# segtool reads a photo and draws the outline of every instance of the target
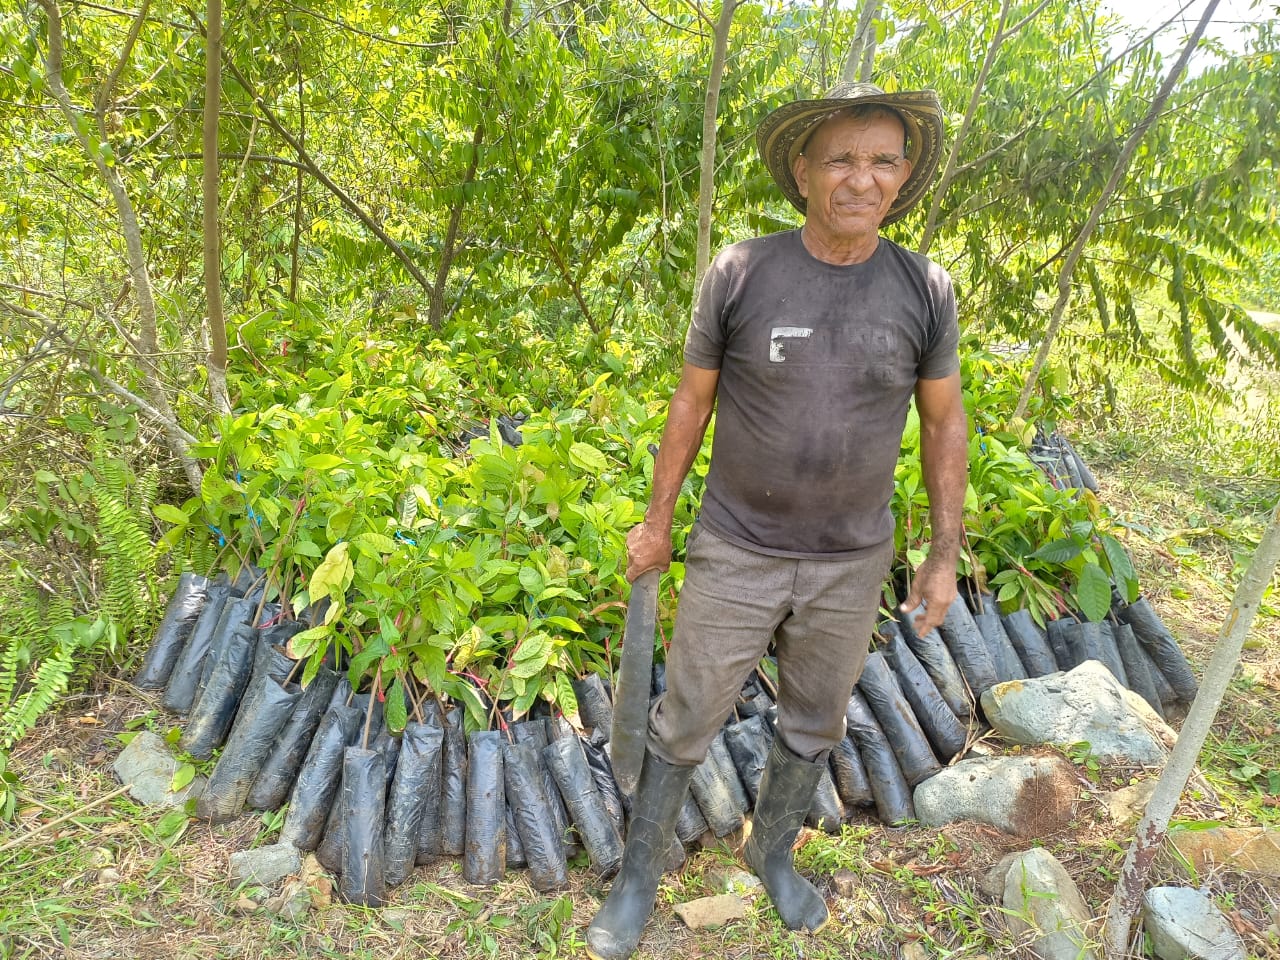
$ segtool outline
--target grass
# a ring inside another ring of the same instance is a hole
[[[453,860],[420,868],[383,911],[364,910],[333,901],[294,921],[260,911],[227,877],[231,852],[273,840],[277,821],[251,816],[221,828],[140,808],[122,796],[89,811],[84,805],[118,787],[110,768],[124,733],[153,721],[151,704],[119,682],[100,677],[96,690],[69,700],[14,749],[9,768],[20,777],[15,817],[0,826],[0,844],[27,838],[0,856],[0,960],[15,958],[356,958],[553,958],[582,956],[582,936],[608,887],[582,869],[571,870],[571,887],[560,896],[539,895],[518,872],[488,890],[466,886]],[[1117,513],[1146,591],[1195,664],[1207,660],[1240,570],[1280,489],[1280,378],[1259,375],[1233,408],[1215,407],[1131,375],[1118,382],[1119,405],[1103,427],[1086,399],[1077,423],[1066,425],[1102,483],[1102,500]],[[749,917],[716,930],[691,932],[674,916],[673,905],[722,891],[724,871],[742,868],[733,837],[692,853],[682,871],[667,876],[636,960],[682,958],[974,958],[1012,955],[1020,946],[994,898],[980,891],[983,876],[1000,857],[1029,844],[973,824],[889,829],[862,817],[832,836],[807,832],[796,856],[804,871],[817,878],[833,909],[833,922],[817,936],[785,931],[763,894],[750,894]],[[1179,820],[1280,825],[1280,610],[1268,599],[1201,759],[1201,770],[1218,797],[1187,796],[1177,814]],[[1089,766],[1080,769],[1082,793],[1075,822],[1059,834],[1035,839],[1060,859],[1098,915],[1103,912],[1132,829],[1106,815],[1101,795],[1131,782],[1133,771]],[[1232,916],[1254,955],[1280,957],[1280,938],[1264,931],[1280,919],[1280,882],[1220,870],[1193,878]],[[1171,858],[1158,863],[1154,882],[1188,882]],[[39,835],[28,833],[64,814],[80,814]]]

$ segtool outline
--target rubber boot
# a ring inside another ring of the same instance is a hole
[[[744,859],[760,879],[787,929],[816,932],[827,923],[829,916],[825,902],[812,885],[794,870],[792,845],[811,805],[824,764],[799,759],[775,738],[762,778],[750,835],[744,848]]]
[[[655,903],[657,887],[669,857],[675,822],[685,796],[694,767],[670,765],[647,750],[635,796],[620,869],[604,904],[587,930],[587,953],[594,960],[625,960],[634,952]]]

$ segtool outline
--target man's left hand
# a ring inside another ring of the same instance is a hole
[[[912,626],[918,636],[923,636],[940,625],[943,621],[947,610],[958,594],[957,587],[955,560],[941,561],[932,551],[916,570],[908,596],[899,609],[904,614],[910,614],[924,603],[924,608],[912,620]]]

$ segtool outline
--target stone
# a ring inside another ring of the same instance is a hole
[[[1006,879],[1010,868],[1015,860],[1022,855],[1018,852],[1013,852],[1005,855],[978,880],[978,887],[980,892],[994,900],[1002,900]]]
[[[849,898],[855,896],[862,887],[859,876],[854,871],[847,869],[839,869],[832,875],[832,883],[834,891],[838,897]]]
[[[720,894],[679,904],[674,907],[675,914],[692,930],[708,929],[718,927],[732,921],[745,918],[748,910],[747,902],[743,898],[728,894]]]
[[[755,874],[737,867],[726,865],[718,865],[709,869],[704,877],[704,882],[709,888],[721,893],[741,893],[758,890],[761,886],[761,882]]]
[[[1002,756],[962,760],[918,785],[913,798],[917,816],[922,824],[937,828],[956,821],[964,820],[987,824],[1008,834],[1030,837],[1051,833],[1065,826],[1071,819],[1078,790],[1073,768],[1062,757]]]
[[[1048,743],[1066,747],[1086,741],[1094,757],[1103,762],[1161,766],[1167,758],[1167,749],[1150,731],[1143,715],[1130,705],[1123,688],[1105,666],[1096,661],[1086,661],[1069,672],[1059,672],[1032,679],[1007,681],[989,688],[981,697],[983,711],[993,728],[1003,737],[1017,744],[1030,745]]]
[[[1175,887],[1155,887],[1146,892],[1143,903],[1144,930],[1150,938],[1153,954],[1162,960],[1245,960],[1246,954],[1243,942],[1223,913],[1203,894],[1191,888]]]
[[[1280,877],[1280,830],[1260,827],[1214,827],[1207,829],[1176,829],[1170,832],[1170,840],[1179,853],[1202,873],[1214,867],[1225,867],[1272,877]]]
[[[300,878],[292,877],[285,884],[280,894],[267,900],[263,905],[263,910],[292,921],[302,920],[312,908],[312,892]]]
[[[1092,947],[1088,931],[1091,913],[1067,871],[1052,855],[1042,848],[1033,848],[1015,857],[1007,872],[1002,900],[1009,928],[1016,934],[1030,932],[1035,936],[1029,950],[1042,960],[1097,960],[1098,954]]]
[[[238,883],[253,883],[265,886],[271,886],[288,876],[299,872],[301,867],[301,856],[297,848],[288,843],[278,843],[270,846],[235,852],[230,856],[230,870],[233,880]]]
[[[1147,780],[1104,794],[1101,799],[1113,821],[1124,824],[1139,820],[1155,788],[1156,780]]]
[[[929,960],[929,955],[928,951],[922,944],[917,941],[911,941],[903,945],[900,952],[901,960]]]
[[[121,783],[129,786],[129,794],[143,806],[181,807],[188,801],[202,795],[207,779],[199,774],[186,786],[175,792],[169,789],[173,776],[181,765],[160,736],[150,731],[142,731],[137,733],[116,759],[113,768]]]
[[[307,886],[311,894],[311,901],[313,908],[322,909],[329,907],[332,903],[333,881],[313,853],[308,853],[303,859],[300,876],[301,881]]]

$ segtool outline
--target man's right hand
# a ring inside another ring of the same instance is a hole
[[[627,535],[627,563],[625,575],[629,582],[633,582],[642,574],[651,570],[666,571],[670,566],[672,551],[671,523],[659,524],[646,520],[632,528]]]

